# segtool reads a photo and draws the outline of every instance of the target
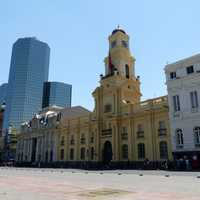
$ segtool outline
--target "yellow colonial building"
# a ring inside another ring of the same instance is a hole
[[[137,167],[144,163],[144,160],[149,160],[152,165],[161,161],[172,159],[169,122],[168,113],[168,101],[166,96],[161,97],[144,101],[141,101],[140,80],[135,74],[135,59],[131,54],[129,46],[129,37],[124,30],[118,28],[113,31],[109,38],[109,51],[108,55],[105,59],[105,74],[100,76],[100,86],[97,87],[92,94],[94,98],[95,106],[94,111],[91,112],[80,106],[64,109],[57,107],[48,108],[37,115],[28,123],[23,124],[18,139],[16,158],[17,163],[54,164],[66,166],[79,166],[87,164],[91,166],[109,165],[114,166],[120,165]]]

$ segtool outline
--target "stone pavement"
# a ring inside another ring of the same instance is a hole
[[[0,168],[0,200],[170,200],[200,200],[200,178],[197,178],[200,174],[196,172],[176,172],[154,171],[135,171],[131,170],[125,171],[120,170],[112,171],[90,171],[66,169],[44,169],[22,168]]]

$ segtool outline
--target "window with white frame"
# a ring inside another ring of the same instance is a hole
[[[176,142],[177,146],[183,146],[184,142],[183,138],[183,134],[182,129],[177,129],[176,132]]]
[[[191,93],[190,91],[190,95],[191,105],[192,109],[197,108],[198,108],[198,96],[197,91],[192,91]]]
[[[195,127],[193,131],[194,131],[194,137],[195,145],[200,145],[200,127]]]
[[[173,102],[174,108],[174,112],[180,111],[180,102],[179,95],[175,95],[174,97],[173,95]]]

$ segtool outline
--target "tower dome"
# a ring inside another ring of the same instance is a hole
[[[112,32],[112,36],[113,35],[118,32],[122,32],[123,34],[127,34],[126,33],[123,29],[117,28],[118,29],[114,29]]]

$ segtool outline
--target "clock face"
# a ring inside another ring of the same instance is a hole
[[[122,46],[126,48],[128,48],[128,43],[127,42],[123,40],[122,42]]]

